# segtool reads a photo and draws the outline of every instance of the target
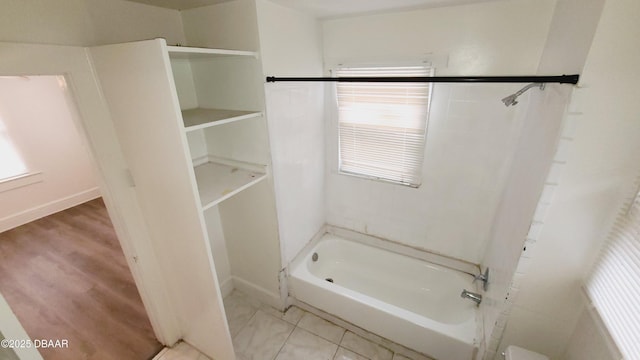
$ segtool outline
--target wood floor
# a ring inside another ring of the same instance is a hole
[[[69,347],[65,349],[39,348],[44,360],[94,359],[117,360],[149,360],[163,348],[156,340],[138,292],[102,200],[97,199],[0,234],[0,290],[32,339],[68,339]]]

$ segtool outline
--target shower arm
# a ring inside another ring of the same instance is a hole
[[[527,85],[520,90],[515,93],[516,97],[521,95],[528,90],[534,87],[538,87],[541,89],[539,90],[544,90],[545,86],[545,83],[532,83]]]
[[[515,93],[508,96],[500,100],[504,103],[504,105],[508,107],[511,106],[518,104],[517,98],[525,92],[530,89],[534,87],[539,87],[541,91],[545,89],[545,83],[532,83],[527,85]]]

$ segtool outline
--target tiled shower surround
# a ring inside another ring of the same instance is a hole
[[[564,165],[566,164],[568,151],[574,135],[576,122],[580,116],[579,112],[566,112],[572,90],[549,84],[543,93],[531,95],[541,97],[538,99],[532,98],[532,102],[541,101],[547,106],[534,108],[537,113],[528,115],[538,119],[563,119],[560,136],[542,191],[539,196],[528,232],[522,241],[509,237],[497,238],[489,246],[483,267],[488,265],[493,272],[493,283],[486,295],[487,302],[482,305],[485,338],[481,346],[487,346],[478,353],[485,360],[499,359],[499,350],[505,329],[520,289],[522,279],[526,276],[531,259],[535,254],[536,247],[544,226],[544,221],[560,179]],[[514,197],[512,203],[506,198],[504,211],[514,211],[514,207],[525,208],[536,203],[524,201]],[[520,171],[525,176],[531,170],[525,166],[521,167],[514,166],[515,172]],[[513,228],[502,231],[502,234],[514,235],[517,231]],[[516,226],[512,224],[497,224],[494,230],[499,226],[505,228]],[[544,158],[541,157],[540,166],[544,167]]]

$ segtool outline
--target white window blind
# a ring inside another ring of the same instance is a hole
[[[586,289],[594,305],[625,359],[640,359],[640,213],[640,193],[635,199],[628,212],[620,216],[611,232],[596,264],[587,282]]]
[[[337,91],[339,126],[339,137],[340,171],[344,173],[355,174],[399,183],[416,187],[420,185],[431,90],[431,83],[379,83],[337,82]],[[401,67],[342,67],[335,72],[338,77],[433,76],[433,68],[426,66],[403,66]]]

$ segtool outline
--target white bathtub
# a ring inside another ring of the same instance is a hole
[[[473,290],[471,275],[357,242],[344,239],[331,234],[325,234],[315,246],[295,262],[290,273],[290,284],[293,296],[298,300],[334,315],[365,329],[408,347],[440,360],[471,360],[476,348],[476,304],[459,296],[463,288]],[[317,261],[312,261],[313,253],[318,255]]]

